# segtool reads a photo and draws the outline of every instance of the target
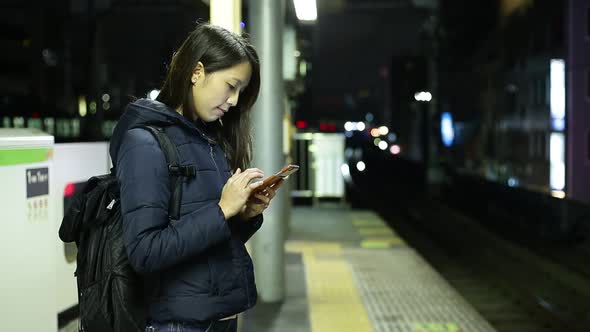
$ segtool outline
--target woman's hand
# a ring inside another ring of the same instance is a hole
[[[249,183],[254,179],[263,177],[264,175],[262,171],[256,168],[251,168],[244,171],[243,172],[238,168],[234,174],[229,179],[223,188],[219,205],[224,215],[226,220],[240,213],[244,208],[253,190],[260,186],[263,182]]]
[[[271,201],[276,195],[276,191],[280,186],[284,180],[281,179],[271,186],[264,190],[259,193],[253,194],[251,198],[247,202],[243,209],[239,215],[242,220],[247,220],[264,212],[265,209],[267,209]]]

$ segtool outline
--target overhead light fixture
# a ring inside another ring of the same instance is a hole
[[[302,21],[315,21],[317,18],[317,9],[315,0],[293,0],[297,18]]]

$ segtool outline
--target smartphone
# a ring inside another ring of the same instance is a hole
[[[263,191],[270,186],[271,186],[276,183],[280,180],[284,180],[289,176],[295,172],[298,171],[299,167],[298,165],[288,165],[283,168],[278,172],[277,173],[270,176],[263,180],[263,184],[254,190],[254,192],[258,192]]]

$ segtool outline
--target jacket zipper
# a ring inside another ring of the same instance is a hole
[[[213,145],[211,144],[209,144],[210,150],[210,155],[217,171],[217,172],[218,175],[221,181],[222,177],[222,176],[218,166],[215,160],[214,156]]]

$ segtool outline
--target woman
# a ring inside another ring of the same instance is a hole
[[[111,139],[110,155],[115,163],[121,187],[121,202],[126,250],[132,267],[144,277],[149,301],[147,331],[236,331],[236,315],[255,305],[257,295],[252,262],[243,244],[261,227],[263,212],[275,195],[276,186],[262,192],[254,192],[261,182],[251,182],[265,175],[257,168],[247,168],[251,158],[250,110],[258,95],[260,83],[259,65],[256,51],[247,40],[222,28],[202,23],[186,39],[174,55],[159,96],[155,101],[143,99],[132,102],[122,116]],[[146,124],[156,124],[162,127],[178,150],[180,164],[194,166],[197,175],[184,178],[180,218],[176,221],[169,221],[168,206],[170,195],[168,169],[164,155],[156,140],[147,130],[135,127]]]

